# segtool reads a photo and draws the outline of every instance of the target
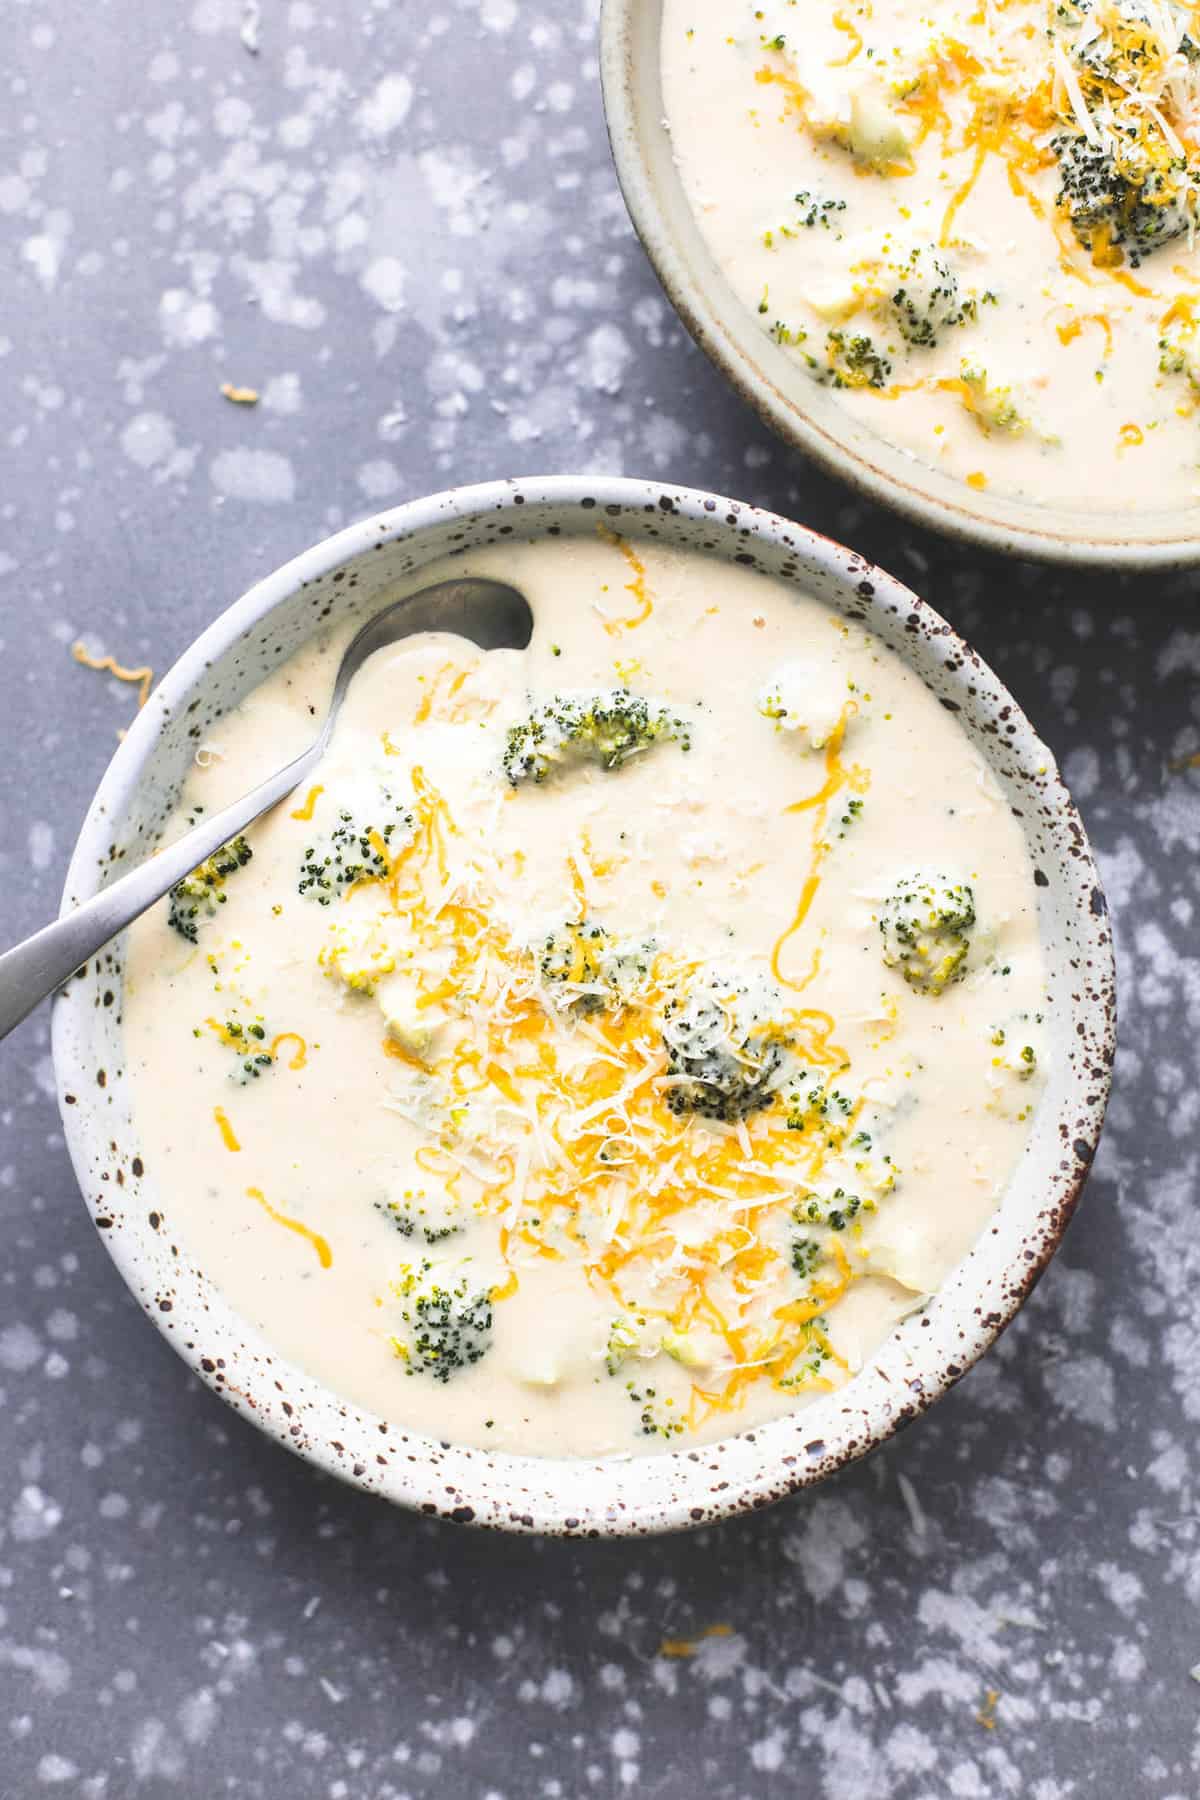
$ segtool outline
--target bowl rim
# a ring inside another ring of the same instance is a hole
[[[634,37],[651,9],[661,12],[662,0],[601,0],[600,73],[604,111],[615,171],[634,229],[670,304],[696,344],[767,426],[822,467],[872,500],[946,536],[1009,555],[1072,566],[1148,570],[1188,567],[1200,561],[1200,506],[1182,507],[1149,517],[1162,522],[1157,530],[1136,536],[1138,513],[1116,514],[1117,526],[1104,530],[1110,515],[1073,508],[1046,508],[1046,524],[1037,522],[1035,505],[996,492],[978,493],[874,432],[830,407],[828,425],[789,397],[770,374],[770,362],[785,355],[766,338],[703,248],[711,273],[729,295],[728,319],[711,304],[659,200],[636,92]],[[661,103],[649,130],[668,137]],[[661,94],[657,46],[653,80]]]
[[[61,912],[97,891],[126,811],[167,721],[186,710],[211,663],[297,592],[386,544],[416,540],[450,518],[461,526],[519,507],[528,521],[542,508],[603,518],[609,504],[632,516],[676,512],[706,531],[737,540],[740,562],[754,537],[794,557],[798,549],[820,576],[871,613],[895,612],[925,633],[963,697],[962,710],[982,718],[1004,706],[1006,752],[1027,757],[1048,785],[1050,829],[1093,961],[1089,997],[1071,1002],[1093,1045],[1086,1081],[1079,1072],[1055,1122],[1065,1145],[1056,1170],[1038,1171],[1039,1209],[1022,1220],[1021,1254],[969,1288],[970,1319],[955,1318],[955,1347],[920,1365],[919,1378],[844,1405],[841,1436],[827,1423],[820,1439],[804,1429],[811,1407],[711,1444],[641,1457],[539,1458],[453,1446],[378,1420],[266,1348],[269,1374],[288,1373],[289,1393],[331,1413],[337,1431],[299,1432],[293,1406],[276,1402],[256,1356],[248,1353],[235,1381],[214,1370],[207,1307],[190,1318],[185,1304],[166,1317],[149,1286],[136,1231],[99,1230],[126,1284],[192,1371],[269,1436],[328,1473],[415,1510],[502,1529],[580,1536],[642,1535],[691,1527],[766,1505],[826,1477],[885,1441],[945,1393],[1012,1320],[1057,1248],[1086,1180],[1102,1127],[1115,1049],[1115,970],[1100,880],[1081,820],[1050,755],[1003,684],[942,618],[903,584],[831,539],[764,510],[707,493],[629,478],[552,476],[484,483],[420,498],[367,518],[319,542],[262,579],[217,617],[172,664],[120,745],[93,797],[68,868]],[[77,1179],[98,1227],[111,1227],[112,1189],[93,1202],[90,1153],[104,1133],[70,1091],[81,1086],[72,1036],[85,995],[78,980],[56,997],[52,1026],[52,1054],[63,1127]],[[374,1453],[381,1428],[401,1450],[383,1475],[347,1447],[357,1431]],[[217,1295],[217,1303],[246,1343],[264,1345],[254,1328]],[[932,1314],[984,1241],[982,1237],[929,1303]],[[932,1352],[936,1332],[920,1340]]]

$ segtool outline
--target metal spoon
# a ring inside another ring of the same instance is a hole
[[[472,639],[481,649],[523,649],[531,639],[533,620],[527,600],[513,587],[481,577],[434,584],[383,609],[355,636],[342,657],[325,723],[311,747],[238,801],[210,817],[68,915],[0,956],[0,1038],[6,1036],[39,1002],[61,986],[100,949],[195,868],[290,793],[312,773],[325,752],[351,682],[369,656],[408,635],[435,630]]]

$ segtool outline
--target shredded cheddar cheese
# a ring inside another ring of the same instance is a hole
[[[681,1660],[693,1657],[702,1642],[709,1639],[732,1636],[732,1627],[727,1624],[715,1624],[709,1626],[692,1638],[664,1638],[660,1644],[658,1655],[665,1658]]]
[[[286,1043],[293,1044],[295,1048],[287,1064],[288,1068],[295,1071],[306,1067],[308,1046],[303,1036],[294,1032],[286,1032],[275,1035],[269,1046],[269,1055],[274,1060],[278,1060],[280,1053],[280,1046]]]
[[[316,802],[325,789],[320,783],[310,788],[303,804],[298,808],[292,811],[290,815],[293,819],[300,821],[312,821]]]
[[[239,1152],[242,1147],[237,1138],[227,1114],[222,1107],[216,1106],[213,1112],[214,1118],[226,1149],[232,1152]]]
[[[299,1221],[287,1216],[274,1207],[266,1198],[261,1189],[251,1186],[246,1189],[247,1197],[255,1200],[273,1221],[289,1231],[295,1233],[311,1245],[317,1256],[320,1266],[325,1270],[332,1265],[332,1253],[326,1238]]]
[[[72,655],[77,663],[95,671],[109,673],[122,682],[137,685],[139,710],[146,705],[153,683],[153,670],[148,666],[129,668],[120,664],[111,656],[96,656],[89,652],[82,641],[76,641],[72,646]]]
[[[653,610],[653,600],[648,588],[645,564],[627,540],[602,525],[597,528],[603,539],[619,549],[633,575],[633,579],[625,586],[625,591],[633,596],[636,609],[629,617],[605,621],[605,630],[611,635],[638,627],[650,617]]]
[[[439,1095],[437,1137],[418,1154],[418,1164],[458,1201],[464,1179],[476,1193],[475,1207],[498,1222],[507,1275],[497,1294],[515,1293],[528,1263],[582,1257],[591,1284],[624,1310],[640,1310],[680,1339],[701,1330],[722,1346],[719,1370],[696,1384],[686,1422],[738,1407],[747,1388],[759,1380],[820,1390],[840,1363],[825,1334],[824,1319],[856,1279],[854,1266],[836,1241],[815,1259],[805,1301],[778,1304],[762,1323],[762,1302],[786,1272],[779,1245],[761,1226],[787,1212],[833,1157],[849,1155],[865,1101],[838,1100],[834,1118],[821,1098],[811,1115],[792,1117],[778,1107],[731,1125],[681,1118],[670,1109],[670,1075],[657,1021],[699,966],[663,948],[653,953],[618,1005],[586,1013],[566,1033],[529,950],[512,936],[493,894],[505,871],[460,831],[446,798],[418,763],[412,770],[416,829],[379,876],[361,884],[411,949],[411,1016],[451,1011],[459,1026],[441,1051],[388,1035],[381,1047],[427,1093]],[[824,752],[822,784],[790,810],[812,820],[814,868],[787,939],[802,928],[819,874],[829,802],[844,788],[863,792],[868,775],[841,756],[848,705]],[[802,1065],[830,1084],[851,1072],[832,1017],[819,1009],[785,1010],[777,1025]],[[586,918],[597,873],[579,839],[563,855],[579,919]],[[589,967],[583,934],[575,926],[566,932],[562,981],[586,985]]]

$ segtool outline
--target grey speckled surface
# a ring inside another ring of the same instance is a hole
[[[243,0],[182,0],[178,6],[7,0],[0,128],[0,415],[5,473],[0,498],[3,933],[15,937],[53,911],[71,839],[132,696],[70,661],[72,639],[162,669],[216,610],[293,551],[379,503],[489,474],[588,469],[663,476],[763,501],[856,544],[920,586],[1000,668],[1064,762],[1096,839],[1119,924],[1125,1008],[1117,1094],[1098,1170],[1060,1260],[1002,1344],[928,1420],[817,1495],[699,1537],[597,1547],[500,1540],[424,1525],[314,1478],[203,1393],[126,1298],[75,1193],[52,1100],[44,1012],[5,1047],[0,1068],[0,1794],[350,1799],[741,1795],[842,1800],[1200,1795],[1200,1532],[1200,1237],[1195,1230],[1200,988],[1194,951],[1200,772],[1169,767],[1200,747],[1196,578],[1094,581],[976,559],[860,506],[772,443],[683,338],[633,241],[606,157],[590,7],[509,0],[263,0],[257,55],[243,42]],[[220,399],[224,380],[263,390],[254,412]],[[722,1626],[686,1658],[659,1647]]]

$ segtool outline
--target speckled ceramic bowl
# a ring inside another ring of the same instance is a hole
[[[839,405],[832,391],[815,383],[787,352],[771,340],[722,275],[701,236],[680,180],[664,118],[660,62],[662,0],[604,0],[601,31],[601,70],[605,108],[617,174],[633,223],[670,301],[694,339],[739,392],[780,436],[875,500],[883,502],[923,524],[988,547],[1025,556],[1080,565],[1133,568],[1170,567],[1200,562],[1200,508],[1122,513],[1102,504],[1093,510],[1049,507],[972,489],[885,440]]]
[[[87,816],[68,874],[63,909],[83,900],[154,845],[198,744],[213,724],[333,614],[368,616],[431,559],[500,542],[593,533],[598,525],[764,571],[868,626],[919,673],[992,767],[1025,832],[1036,873],[1050,994],[1051,1073],[1030,1140],[992,1224],[930,1304],[891,1335],[878,1359],[844,1388],[792,1416],[712,1446],[635,1459],[541,1460],[447,1446],[356,1409],[280,1355],[226,1303],[174,1235],[170,1171],[143,1164],[121,1039],[122,944],[83,969],[55,1004],[53,1046],[62,1114],[76,1172],[97,1226],[125,1281],[180,1355],[232,1406],[292,1450],[368,1491],[428,1513],[510,1529],[593,1535],[663,1531],[758,1507],[816,1481],[879,1444],[947,1390],[1011,1319],[1057,1246],[1082,1187],[1100,1133],[1113,1050],[1115,977],[1104,899],[1082,824],[1048,753],[1002,685],[937,615],[900,584],[840,546],[768,513],[712,496],[621,479],[553,478],[467,488],[417,501],[343,531],[272,574],[223,614],[166,675],[118,751]]]

